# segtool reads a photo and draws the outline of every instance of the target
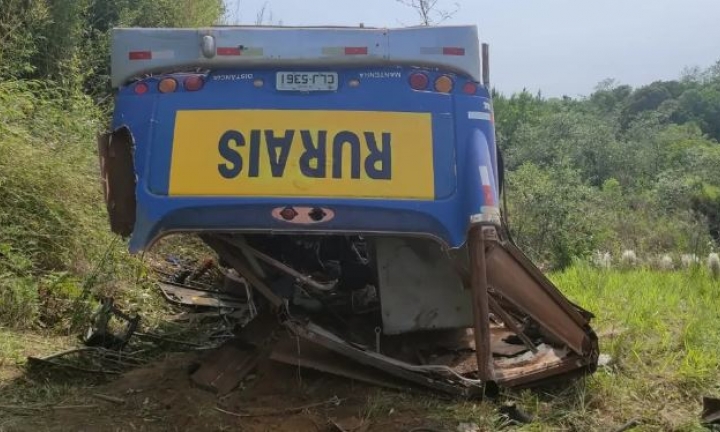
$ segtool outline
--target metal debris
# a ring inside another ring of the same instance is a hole
[[[703,407],[701,419],[704,424],[715,425],[720,425],[720,399],[711,397],[703,397]]]
[[[98,136],[98,150],[103,191],[110,224],[112,232],[127,237],[132,233],[136,217],[136,177],[134,173],[134,141],[130,129],[123,127],[113,132],[104,133]]]
[[[139,325],[140,319],[140,315],[129,316],[116,307],[112,298],[106,298],[101,301],[101,304],[91,318],[91,324],[82,339],[86,346],[99,346],[113,350],[122,350],[127,344]],[[115,333],[112,332],[112,325],[111,323],[113,319],[124,322],[123,329]]]
[[[405,380],[399,379],[378,369],[360,364],[345,356],[336,353],[319,345],[313,344],[304,339],[300,341],[287,337],[280,340],[274,347],[270,355],[270,359],[287,365],[315,370],[347,378],[372,385],[403,391],[413,391],[412,387]]]
[[[235,309],[248,309],[248,304],[247,299],[243,300],[234,294],[223,293],[215,291],[203,290],[195,288],[189,288],[184,286],[163,282],[157,284],[164,297],[170,302],[180,305]]]
[[[220,261],[228,264],[270,303],[270,309],[304,348],[294,353],[292,344],[280,342],[270,353],[271,359],[391,387],[423,387],[451,395],[468,397],[483,394],[488,382],[510,387],[524,387],[594,371],[598,362],[597,338],[588,324],[593,315],[567,301],[533,264],[494,227],[478,227],[470,237],[469,251],[464,259],[435,252],[432,242],[378,239],[378,266],[384,269],[377,281],[369,270],[372,260],[362,255],[373,247],[364,245],[364,239],[349,239],[344,243],[337,239],[272,238],[261,235],[253,236],[202,234],[203,240],[218,253]],[[470,308],[452,318],[448,304],[470,304]],[[443,287],[451,300],[446,303],[435,287],[444,280],[458,288]],[[441,330],[461,335],[455,343],[449,343],[450,334],[437,334]],[[416,294],[411,283],[397,277],[414,278]],[[334,255],[322,253],[323,247],[331,249]],[[427,292],[434,301],[422,301]],[[309,275],[327,272],[317,279]],[[382,308],[373,309],[372,304],[383,304]],[[321,286],[320,280],[333,282]]]
[[[514,403],[510,402],[502,405],[499,409],[499,413],[508,425],[519,425],[532,423],[534,419],[531,415],[527,413],[520,408]]]

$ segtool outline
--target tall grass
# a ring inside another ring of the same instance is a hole
[[[581,263],[550,277],[569,298],[596,314],[594,325],[600,335],[601,351],[613,357],[610,367],[602,368],[594,375],[561,392],[548,394],[525,392],[520,398],[524,406],[537,415],[540,421],[526,429],[531,430],[610,430],[632,419],[638,419],[643,426],[638,430],[700,430],[699,417],[701,396],[720,393],[720,282],[712,278],[702,267],[676,272],[660,272],[642,269],[629,271],[600,270]]]
[[[96,264],[113,244],[107,226],[99,180],[95,144],[101,116],[88,97],[66,91],[47,83],[27,81],[0,81],[0,326],[24,327],[39,323],[52,326],[67,318],[68,307],[88,288],[87,282],[101,283]]]

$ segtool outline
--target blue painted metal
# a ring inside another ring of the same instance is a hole
[[[161,94],[156,89],[160,76],[145,79],[151,90],[142,95],[135,94],[132,83],[118,89],[112,127],[128,127],[135,141],[135,164],[137,179],[137,210],[135,227],[130,242],[130,251],[137,252],[146,249],[159,237],[169,232],[223,230],[262,232],[347,233],[388,233],[432,236],[452,248],[463,246],[473,215],[479,215],[484,207],[496,207],[498,194],[495,139],[490,96],[486,88],[479,86],[475,96],[462,93],[462,84],[469,81],[467,77],[452,75],[455,85],[451,94],[411,90],[407,77],[418,68],[348,69],[340,70],[339,91],[307,94],[279,92],[274,89],[274,70],[217,70],[208,75],[204,88],[196,92],[180,91],[170,94]],[[433,113],[433,152],[435,172],[417,175],[434,175],[436,196],[434,200],[287,198],[167,197],[176,111],[186,109],[228,109],[353,110]],[[331,221],[301,227],[271,217],[271,209],[287,205],[317,206],[334,209],[336,215]],[[489,204],[483,194],[479,169],[480,164],[487,166],[491,177],[493,202]],[[361,78],[367,72],[384,73],[385,78]],[[423,69],[429,75],[431,84],[442,71]],[[259,78],[270,84],[256,89],[252,81]],[[362,82],[358,88],[346,84],[354,77]],[[238,78],[218,80],[217,76]]]

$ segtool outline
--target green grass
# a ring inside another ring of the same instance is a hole
[[[101,128],[101,114],[87,96],[68,93],[48,83],[21,81],[2,81],[0,85],[0,325],[17,328],[40,327],[66,329],[79,320],[75,315],[84,315],[86,303],[82,300],[88,293],[113,292],[118,285],[132,279],[137,268],[135,262],[124,253],[124,245],[110,234],[102,197],[96,148],[96,134]]]
[[[569,298],[597,315],[592,325],[600,335],[601,351],[613,357],[611,366],[599,369],[595,374],[561,389],[508,392],[503,396],[516,402],[536,418],[535,422],[519,429],[530,431],[560,430],[575,431],[610,431],[635,418],[641,423],[636,431],[704,431],[699,422],[702,395],[720,395],[720,281],[714,280],[702,269],[666,273],[642,269],[633,271],[599,270],[583,264],[578,264],[563,272],[552,274],[551,278]],[[485,412],[472,413],[479,408],[472,404],[448,405],[441,404],[434,415],[465,422],[474,418],[482,425],[492,420]]]

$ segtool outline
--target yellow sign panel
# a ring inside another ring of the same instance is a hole
[[[431,113],[346,111],[234,110],[188,110],[177,112],[174,134],[169,189],[170,196],[303,197],[434,199],[434,181]]]

